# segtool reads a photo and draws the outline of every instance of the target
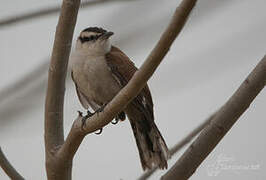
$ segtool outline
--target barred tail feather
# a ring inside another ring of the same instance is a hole
[[[145,122],[145,119],[140,120],[129,118],[130,120],[131,125],[136,141],[139,152],[141,163],[144,170],[146,169],[150,169],[154,167],[158,167],[161,169],[167,169],[167,160],[169,157],[169,151],[165,142],[155,123],[153,121],[151,122],[147,122],[145,123],[149,123],[150,128],[149,126],[148,130],[142,125],[144,125],[143,121]]]

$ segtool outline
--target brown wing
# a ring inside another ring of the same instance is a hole
[[[134,74],[138,69],[136,68],[134,64],[121,50],[116,47],[112,46],[111,51],[108,53],[106,55],[107,64],[110,69],[112,73],[112,74],[119,84],[123,87],[127,84]],[[140,93],[132,102],[135,106],[137,108],[149,116],[148,120],[149,119],[154,120],[153,113],[153,103],[150,91],[148,86],[147,83]]]

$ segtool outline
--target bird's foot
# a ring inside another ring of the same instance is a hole
[[[103,112],[105,107],[106,107],[107,103],[104,103],[101,107],[96,110],[95,113],[98,113]]]
[[[92,116],[97,112],[99,111],[94,111],[96,112],[92,113],[88,110],[87,111],[87,115],[85,115],[82,119],[82,129],[84,129],[84,125],[85,125],[87,119],[88,119]],[[104,128],[100,128],[98,133],[97,131],[95,134],[100,135],[102,133],[103,129]],[[79,115],[83,115],[82,114],[79,110],[78,114],[79,112]],[[101,109],[100,113],[102,111]]]
[[[104,111],[104,109],[107,104],[108,103],[104,103],[101,107],[97,109],[94,113],[98,113],[97,114]],[[96,135],[100,135],[102,133],[103,129],[104,128],[100,128],[99,130],[100,131],[95,133]]]
[[[83,113],[82,112],[78,110],[79,111],[77,111],[79,116],[83,116]]]
[[[116,124],[119,122],[119,118],[117,117],[112,121],[110,122],[115,125]]]
[[[99,131],[100,132],[95,132],[96,135],[100,135],[102,133],[103,129],[104,128],[100,128]]]
[[[122,112],[118,114],[113,121],[111,121],[112,124],[116,124],[120,121],[121,121],[125,120],[126,116],[124,112]]]
[[[87,111],[87,115],[85,115],[82,119],[82,130],[85,124],[87,119],[89,119],[92,115],[93,117],[94,113],[91,113],[88,109]]]

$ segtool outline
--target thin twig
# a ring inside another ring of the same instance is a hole
[[[22,14],[13,16],[1,19],[0,22],[0,28],[2,25],[2,27],[11,25],[17,23],[30,20],[32,19],[39,18],[55,14],[60,12],[61,8],[60,6],[55,6],[57,7],[49,7],[37,10],[31,11],[33,12],[29,12]],[[116,1],[126,1],[124,0],[95,0],[91,1],[86,1],[81,3],[81,7],[79,8],[84,8],[104,3]],[[129,1],[134,1],[132,0],[126,0]]]
[[[258,64],[228,101],[226,103],[216,114],[216,115],[209,125],[208,124],[192,144],[175,164],[161,179],[168,180],[177,179],[181,180],[188,179],[195,172],[198,167],[216,146],[224,136],[230,129],[238,119],[247,109],[255,98],[264,87],[266,83],[266,55]]]
[[[1,167],[10,178],[10,179],[17,180],[24,180],[24,179],[16,170],[10,163],[2,151],[1,146],[0,148],[0,165]]]
[[[203,122],[192,131],[183,139],[170,149],[170,155],[172,156],[174,155],[186,145],[199,133],[208,125],[215,116],[215,113],[212,115]],[[154,167],[154,168],[143,173],[138,179],[139,180],[145,180],[149,178],[157,169],[158,171],[158,167]]]

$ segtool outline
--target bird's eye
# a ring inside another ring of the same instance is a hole
[[[94,41],[98,39],[99,36],[95,35],[96,36],[92,35],[88,37],[79,37],[79,38],[81,41],[83,43],[87,41],[91,41],[94,40]]]

